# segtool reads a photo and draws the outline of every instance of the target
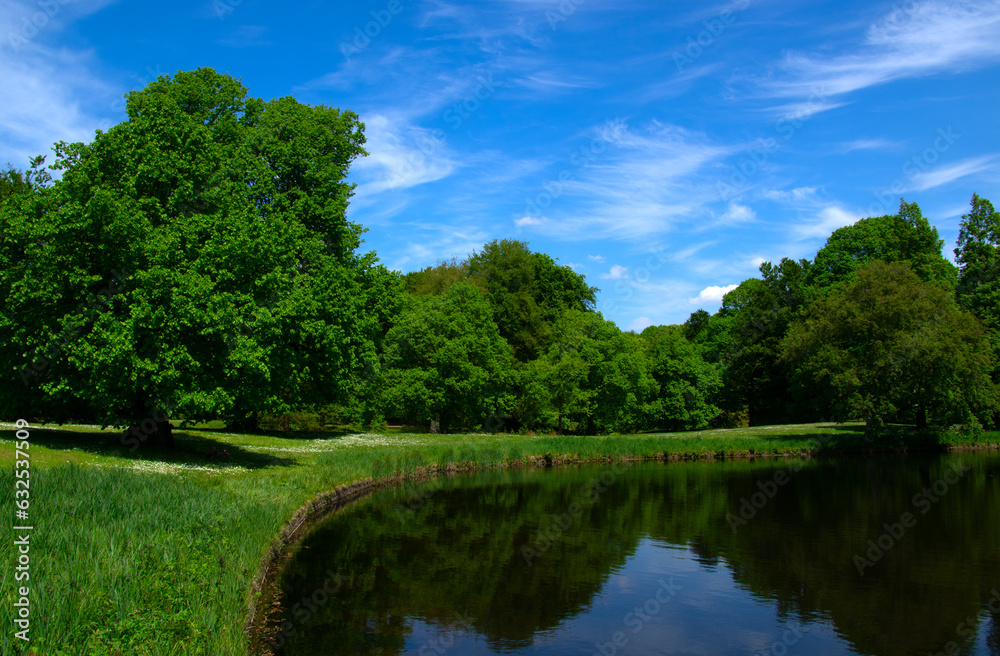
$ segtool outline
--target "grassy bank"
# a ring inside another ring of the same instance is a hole
[[[144,447],[132,452],[120,444],[118,433],[93,427],[31,428],[31,576],[31,651],[25,653],[11,631],[14,596],[13,554],[3,568],[0,649],[4,654],[99,655],[245,654],[248,644],[244,630],[251,586],[264,557],[285,525],[305,503],[336,486],[430,466],[462,468],[632,458],[734,457],[868,451],[861,426],[823,424],[665,434],[591,437],[383,434],[238,435],[210,429],[177,431],[177,450],[166,452]],[[961,447],[1000,442],[1000,433],[987,434],[976,440],[949,433],[915,433],[897,428],[878,442],[890,449]],[[0,494],[4,508],[14,508],[13,426],[0,425]],[[4,521],[0,541],[13,543],[12,522]]]

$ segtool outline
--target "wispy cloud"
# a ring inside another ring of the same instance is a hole
[[[898,80],[938,73],[972,70],[984,64],[1000,60],[1000,40],[996,36],[1000,28],[1000,0],[929,0],[922,2],[914,2],[883,17],[868,29],[861,43],[847,54],[824,56],[794,52],[787,54],[779,67],[783,73],[763,81],[760,87],[766,95],[781,98],[818,98],[807,113],[822,111],[837,104],[833,98],[866,88]],[[787,106],[780,109],[781,114],[789,111]]]
[[[110,118],[125,108],[116,102],[124,91],[94,75],[95,55],[93,51],[51,46],[68,23],[104,7],[109,2],[85,2],[55,5],[58,9],[42,26],[26,33],[31,39],[24,39],[21,34],[21,16],[30,17],[39,11],[37,6],[7,1],[0,5],[0,25],[3,40],[0,73],[4,91],[0,96],[0,162],[25,167],[30,156],[49,155],[48,162],[52,163],[51,146],[56,141],[92,141],[97,127],[110,128]]]
[[[858,222],[862,217],[836,206],[829,206],[820,210],[814,218],[808,221],[792,226],[792,233],[797,239],[802,240],[828,237],[834,230]]]
[[[991,168],[996,159],[995,155],[969,158],[947,166],[942,166],[926,172],[919,173],[913,176],[914,188],[919,191],[923,191],[947,184],[956,180]]]
[[[863,150],[889,150],[898,146],[887,139],[877,138],[872,139],[859,139],[839,144],[836,150],[838,153],[845,154],[851,152]]]
[[[728,224],[743,223],[752,221],[756,218],[756,214],[754,210],[748,206],[734,202],[730,202],[725,212],[719,217],[718,222],[722,224]]]
[[[353,164],[361,180],[356,191],[356,202],[363,202],[370,196],[388,190],[403,189],[439,180],[451,174],[457,166],[449,152],[445,141],[435,131],[407,124],[401,120],[378,114],[363,117],[366,127],[366,149],[370,154]]]
[[[219,40],[219,44],[238,49],[249,47],[258,47],[270,45],[270,43],[263,37],[267,30],[265,26],[249,25],[241,25],[228,36]]]
[[[642,128],[632,129],[622,123],[617,126],[614,138],[582,166],[566,169],[569,178],[560,184],[560,198],[554,200],[546,223],[538,228],[544,234],[570,240],[599,239],[638,240],[669,231],[702,215],[709,216],[706,206],[716,201],[717,194],[716,177],[709,171],[738,148],[711,143],[705,136],[674,125],[653,122]],[[574,199],[573,212],[562,211],[559,206],[563,196]],[[595,135],[601,132],[601,128],[594,128]],[[545,180],[538,185],[544,189]]]

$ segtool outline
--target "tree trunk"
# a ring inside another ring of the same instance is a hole
[[[915,425],[916,429],[926,429],[928,424],[927,419],[926,409],[923,405],[919,405],[917,411]]]
[[[867,442],[871,442],[873,438],[875,426],[874,425],[874,415],[869,411],[865,413],[865,438]]]
[[[442,432],[441,427],[441,415],[436,413],[430,423],[429,432],[433,434],[437,434]]]

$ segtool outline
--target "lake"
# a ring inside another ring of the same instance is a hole
[[[320,521],[298,545],[280,578],[282,632],[271,638],[278,653],[299,655],[372,654],[695,655],[939,655],[1000,656],[1000,455],[995,451],[951,454],[712,462],[624,463],[500,471],[438,477],[420,484],[380,491]]]

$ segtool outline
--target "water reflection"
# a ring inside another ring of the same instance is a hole
[[[935,457],[725,463],[641,464],[507,472],[440,478],[422,486],[382,492],[323,522],[304,542],[282,576],[285,631],[274,639],[284,654],[636,654],[867,654],[881,656],[937,653],[1000,656],[1000,455],[974,453]],[[340,576],[334,594],[323,593],[334,573]]]

